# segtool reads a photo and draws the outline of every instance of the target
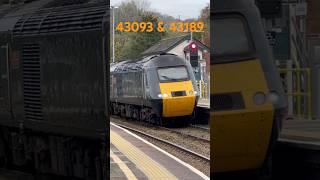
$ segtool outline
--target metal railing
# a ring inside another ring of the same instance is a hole
[[[308,68],[281,68],[283,69],[279,69],[280,74],[284,88],[286,95],[287,93],[288,101],[288,115],[290,116],[294,116],[300,118],[306,118],[311,119],[312,117],[312,105],[311,84],[310,69]]]
[[[303,33],[299,31],[299,28],[295,18],[293,17],[291,17],[291,23],[293,24],[293,28],[295,36],[291,35],[291,39],[296,50],[297,60],[299,62],[296,62],[297,67],[306,67],[310,66],[309,57],[308,59],[308,54],[306,46],[305,39]],[[297,64],[298,63],[300,64]]]
[[[200,98],[205,99],[209,99],[209,87],[208,83],[205,82],[201,80],[199,81],[197,81],[197,85],[199,90],[199,94]]]

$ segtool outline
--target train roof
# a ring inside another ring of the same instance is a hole
[[[177,55],[168,53],[162,53],[155,55],[147,56],[139,60],[132,60],[122,61],[118,63],[111,64],[110,67],[110,72],[133,72],[142,71],[146,64],[158,58],[159,57],[161,58],[165,56],[169,56],[181,59],[183,58],[179,58]],[[152,65],[156,65],[158,64],[154,64]]]
[[[89,30],[96,30],[101,29],[104,21],[108,21],[106,17],[109,11],[109,3],[105,0],[75,0],[71,1],[53,0],[37,0],[27,3],[22,3],[14,6],[8,5],[1,6],[0,11],[0,32],[13,32],[13,36],[24,36],[42,34],[50,34],[62,32],[70,32]]]
[[[35,10],[41,7],[45,1],[49,1],[47,0],[39,0],[41,1],[36,1],[29,3],[12,5],[8,4],[2,5],[0,11],[0,32],[12,31],[16,22],[23,16],[29,14]]]
[[[163,39],[158,42],[140,54],[144,55],[159,54],[157,53],[167,52],[183,41],[191,38],[189,34],[187,35],[178,36],[176,37]]]
[[[9,13],[12,8],[11,7],[9,4],[3,4],[5,5],[0,5],[0,19],[8,13]]]
[[[120,61],[122,62],[111,64],[110,67],[110,71],[113,72],[133,72],[140,71],[142,70],[145,63],[151,60],[153,56],[148,56],[144,58],[143,59],[138,61],[132,60]]]

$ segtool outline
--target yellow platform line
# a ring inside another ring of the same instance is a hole
[[[137,180],[136,176],[133,173],[127,165],[116,155],[114,153],[111,149],[110,152],[110,156],[113,160],[119,167],[125,175],[128,178],[126,179],[133,180]]]
[[[176,177],[158,163],[152,159],[136,147],[129,142],[113,131],[111,129],[110,134],[110,139],[112,144],[121,152],[131,161],[146,175],[148,179],[177,179]]]

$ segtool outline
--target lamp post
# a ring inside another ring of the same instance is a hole
[[[114,38],[115,34],[115,28],[114,30],[115,22],[114,13],[114,9],[115,9],[119,8],[115,6],[110,6],[110,7],[112,10],[112,25],[113,23],[112,28],[112,61],[114,64],[115,60],[115,36]]]

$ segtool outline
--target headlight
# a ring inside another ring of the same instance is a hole
[[[266,97],[265,93],[261,92],[258,92],[254,94],[253,98],[253,102],[257,105],[261,105],[265,103],[266,101]]]
[[[160,98],[164,98],[168,97],[168,94],[164,93],[165,94],[158,94],[159,99]]]
[[[193,93],[193,91],[191,89],[189,92],[189,95],[192,95]]]
[[[268,100],[274,104],[278,103],[280,99],[280,95],[275,91],[271,91],[268,95]]]

